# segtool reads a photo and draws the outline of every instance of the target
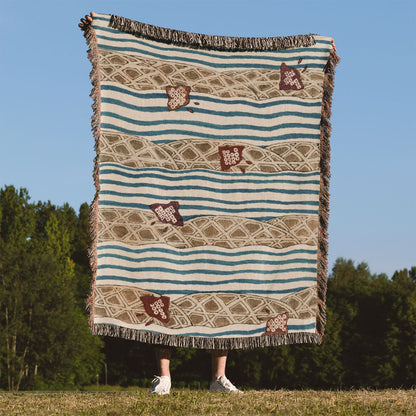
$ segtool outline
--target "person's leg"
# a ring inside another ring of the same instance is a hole
[[[156,357],[159,375],[155,377],[153,381],[152,392],[153,393],[161,395],[169,394],[170,392],[171,384],[170,369],[171,349],[166,347],[156,347]]]
[[[211,355],[211,357],[212,381],[216,381],[219,376],[225,376],[226,363],[227,359],[227,355],[228,351],[226,350],[212,350]]]
[[[227,356],[228,350],[211,350],[212,376],[212,380],[210,384],[210,392],[223,392],[238,393],[242,393],[242,391],[238,390],[227,378],[225,375]]]
[[[156,350],[156,358],[158,367],[159,375],[160,376],[166,376],[170,378],[170,368],[171,350],[170,348],[162,347],[157,347]]]

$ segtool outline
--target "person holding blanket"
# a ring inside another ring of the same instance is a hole
[[[88,302],[92,333],[155,344],[159,372],[153,381],[153,394],[169,394],[171,385],[170,364],[172,347],[209,349],[212,354],[212,379],[209,391],[241,393],[225,376],[228,349],[262,348],[301,343],[321,344],[326,321],[326,305],[329,203],[331,108],[335,69],[339,60],[332,37],[315,34],[267,37],[235,37],[193,33],[151,25],[115,15],[92,13],[82,18],[79,25],[87,41],[93,104],[92,130],[96,143],[94,178],[96,192],[91,207],[91,249],[92,288]]]

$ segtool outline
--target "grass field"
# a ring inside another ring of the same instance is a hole
[[[151,415],[181,416],[186,415],[236,415],[240,416],[251,415],[297,415],[301,416],[312,415],[318,416],[325,415],[384,415],[388,416],[401,415],[416,415],[416,390],[389,390],[371,391],[363,390],[341,391],[315,391],[311,390],[299,391],[278,390],[246,391],[243,395],[215,393],[211,394],[205,390],[173,390],[170,396],[162,396],[150,395],[148,390],[136,389],[135,391],[79,392],[40,392],[0,393],[0,415],[102,415],[108,416]]]

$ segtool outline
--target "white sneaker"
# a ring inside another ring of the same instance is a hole
[[[152,394],[166,395],[170,394],[171,382],[171,381],[170,377],[166,376],[155,376],[155,377],[152,382]]]
[[[209,391],[212,392],[218,392],[239,393],[243,393],[241,390],[237,389],[225,375],[224,376],[220,376],[214,381],[210,383],[210,387]]]

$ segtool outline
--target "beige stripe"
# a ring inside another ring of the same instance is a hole
[[[220,159],[218,147],[229,143],[199,139],[187,140],[180,140],[160,145],[155,144],[142,137],[112,132],[102,133],[100,161],[116,163],[133,168],[158,167],[174,170],[191,169],[204,169],[216,171],[221,171]],[[263,148],[236,142],[231,144],[245,146],[243,153],[243,161],[227,170],[227,172],[257,172],[274,173],[283,171],[310,172],[319,170],[320,153],[319,148],[319,143],[315,142],[301,141],[303,142],[286,142]]]
[[[95,302],[95,316],[99,318],[114,318],[130,324],[145,324],[152,321],[160,325],[175,329],[196,326],[203,326],[213,328],[217,328],[235,324],[258,325],[283,312],[288,312],[289,318],[302,319],[309,319],[316,316],[316,286],[286,296],[278,300],[258,295],[225,293],[197,293],[184,296],[175,300],[171,300],[169,307],[169,322],[164,323],[147,315],[140,297],[147,295],[158,295],[154,293],[133,287],[112,285],[97,285],[94,290]]]
[[[312,99],[322,99],[322,89],[324,74],[321,69],[308,69],[300,74],[304,88],[298,91],[294,90],[280,90],[279,86],[280,78],[280,70],[268,69],[254,69],[218,71],[193,65],[188,65],[167,61],[139,57],[112,51],[100,50],[100,73],[102,82],[116,82],[127,87],[137,90],[151,90],[160,89],[164,91],[167,85],[185,85],[191,87],[191,91],[224,98],[241,97],[259,101],[279,97],[291,96]]]
[[[278,249],[300,244],[312,246],[317,246],[317,238],[318,220],[317,215],[287,215],[265,222],[230,216],[202,217],[192,219],[187,221],[180,227],[160,222],[153,212],[135,209],[115,208],[99,208],[98,217],[98,243],[109,241],[116,241],[128,244],[141,245],[163,243],[179,248],[187,248],[203,246],[214,246],[228,248],[235,248],[251,246],[265,246]]]

